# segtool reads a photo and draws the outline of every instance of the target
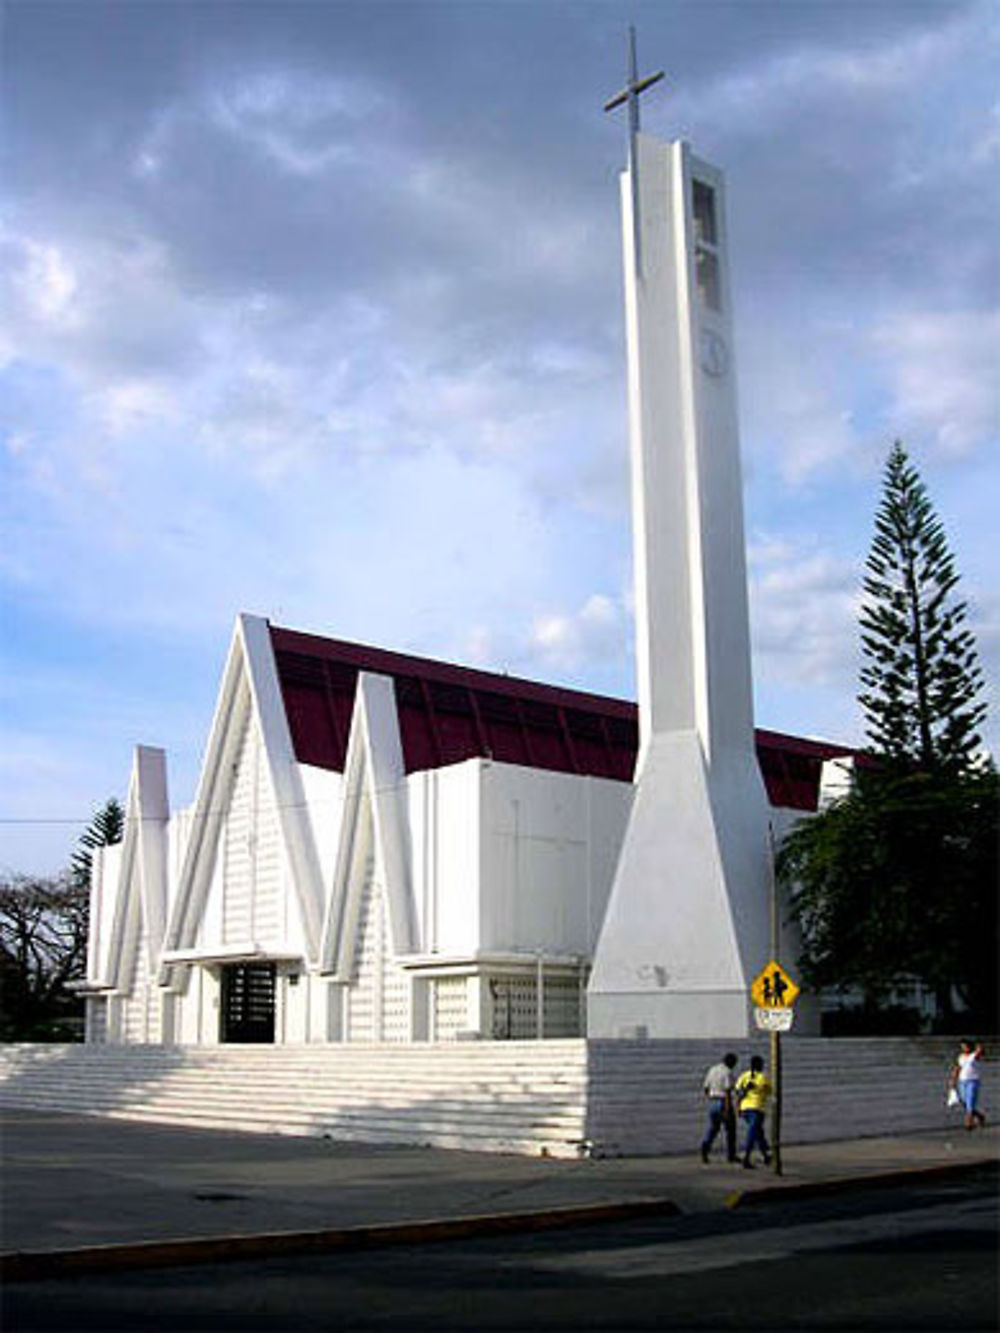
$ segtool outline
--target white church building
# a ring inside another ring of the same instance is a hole
[[[245,615],[237,622],[193,806],[171,812],[163,751],[139,748],[128,794],[125,841],[95,859],[87,985],[90,1042],[201,1045],[236,1043],[415,1043],[470,1039],[743,1037],[750,1031],[749,983],[774,957],[795,947],[773,924],[773,844],[792,814],[817,808],[825,766],[847,750],[754,730],[733,326],[723,176],[681,142],[665,143],[638,134],[638,95],[658,79],[637,79],[633,42],[628,87],[608,104],[629,106],[629,167],[621,178],[636,621],[637,705],[294,632]]]
[[[634,704],[278,628],[247,614],[236,623],[193,806],[170,810],[164,751],[138,747],[127,800],[124,842],[95,855],[87,981],[87,1037],[90,1042],[164,1044],[407,1042],[585,1036],[588,983],[634,798],[639,726]],[[825,767],[846,749],[758,731],[756,757],[777,821],[817,808]],[[658,892],[671,897],[671,867],[664,864]]]
[[[703,1111],[701,1071],[725,1049],[762,1049],[749,989],[772,958],[795,970],[796,951],[773,892],[773,847],[790,825],[842,790],[853,760],[849,748],[758,730],[754,725],[733,328],[723,176],[681,142],[663,143],[639,134],[638,95],[661,76],[638,79],[632,40],[628,86],[606,106],[629,105],[629,163],[622,184],[637,685],[636,704],[301,633],[246,614],[237,619],[193,805],[171,809],[164,751],[138,747],[128,793],[123,843],[94,855],[86,993],[87,1044],[0,1049],[0,1102],[266,1131],[557,1155],[686,1152]],[[948,1039],[861,1039],[836,1045],[817,1036],[818,1004],[800,997],[786,1051],[786,1121],[798,1141],[884,1132],[887,1100],[896,1132],[941,1125],[940,1070],[952,1054]]]

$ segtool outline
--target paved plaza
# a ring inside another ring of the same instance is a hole
[[[3,1190],[1,1243],[6,1277],[69,1266],[140,1267],[241,1255],[468,1236],[494,1229],[533,1230],[584,1220],[614,1220],[656,1211],[690,1213],[763,1206],[777,1198],[829,1192],[920,1173],[935,1176],[999,1160],[996,1128],[969,1134],[956,1125],[952,1130],[785,1147],[781,1177],[762,1167],[750,1173],[717,1157],[704,1167],[696,1152],[701,1125],[692,1123],[692,1151],[685,1156],[572,1160],[340,1143],[321,1139],[243,1134],[23,1110],[5,1112],[2,1119]]]

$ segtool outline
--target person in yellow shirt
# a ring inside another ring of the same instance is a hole
[[[740,1114],[746,1123],[747,1129],[743,1160],[744,1169],[752,1169],[751,1153],[756,1146],[763,1157],[765,1164],[770,1164],[770,1149],[764,1133],[764,1123],[767,1108],[773,1092],[772,1084],[764,1073],[764,1059],[759,1056],[753,1056],[748,1070],[738,1077],[735,1087],[735,1093],[739,1103]]]

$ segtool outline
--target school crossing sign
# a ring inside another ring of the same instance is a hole
[[[751,986],[751,997],[756,1007],[755,1016],[757,1027],[764,1030],[788,1030],[792,1024],[794,1002],[800,991],[799,987],[777,961],[772,960],[754,980]]]
[[[763,1008],[791,1008],[800,992],[800,988],[777,962],[772,960],[755,979],[751,986],[751,997],[756,1005]]]

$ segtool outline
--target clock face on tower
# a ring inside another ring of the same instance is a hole
[[[701,333],[699,345],[699,357],[701,366],[706,373],[714,377],[721,377],[726,373],[729,363],[729,355],[727,345],[721,335],[710,329],[704,329]]]

